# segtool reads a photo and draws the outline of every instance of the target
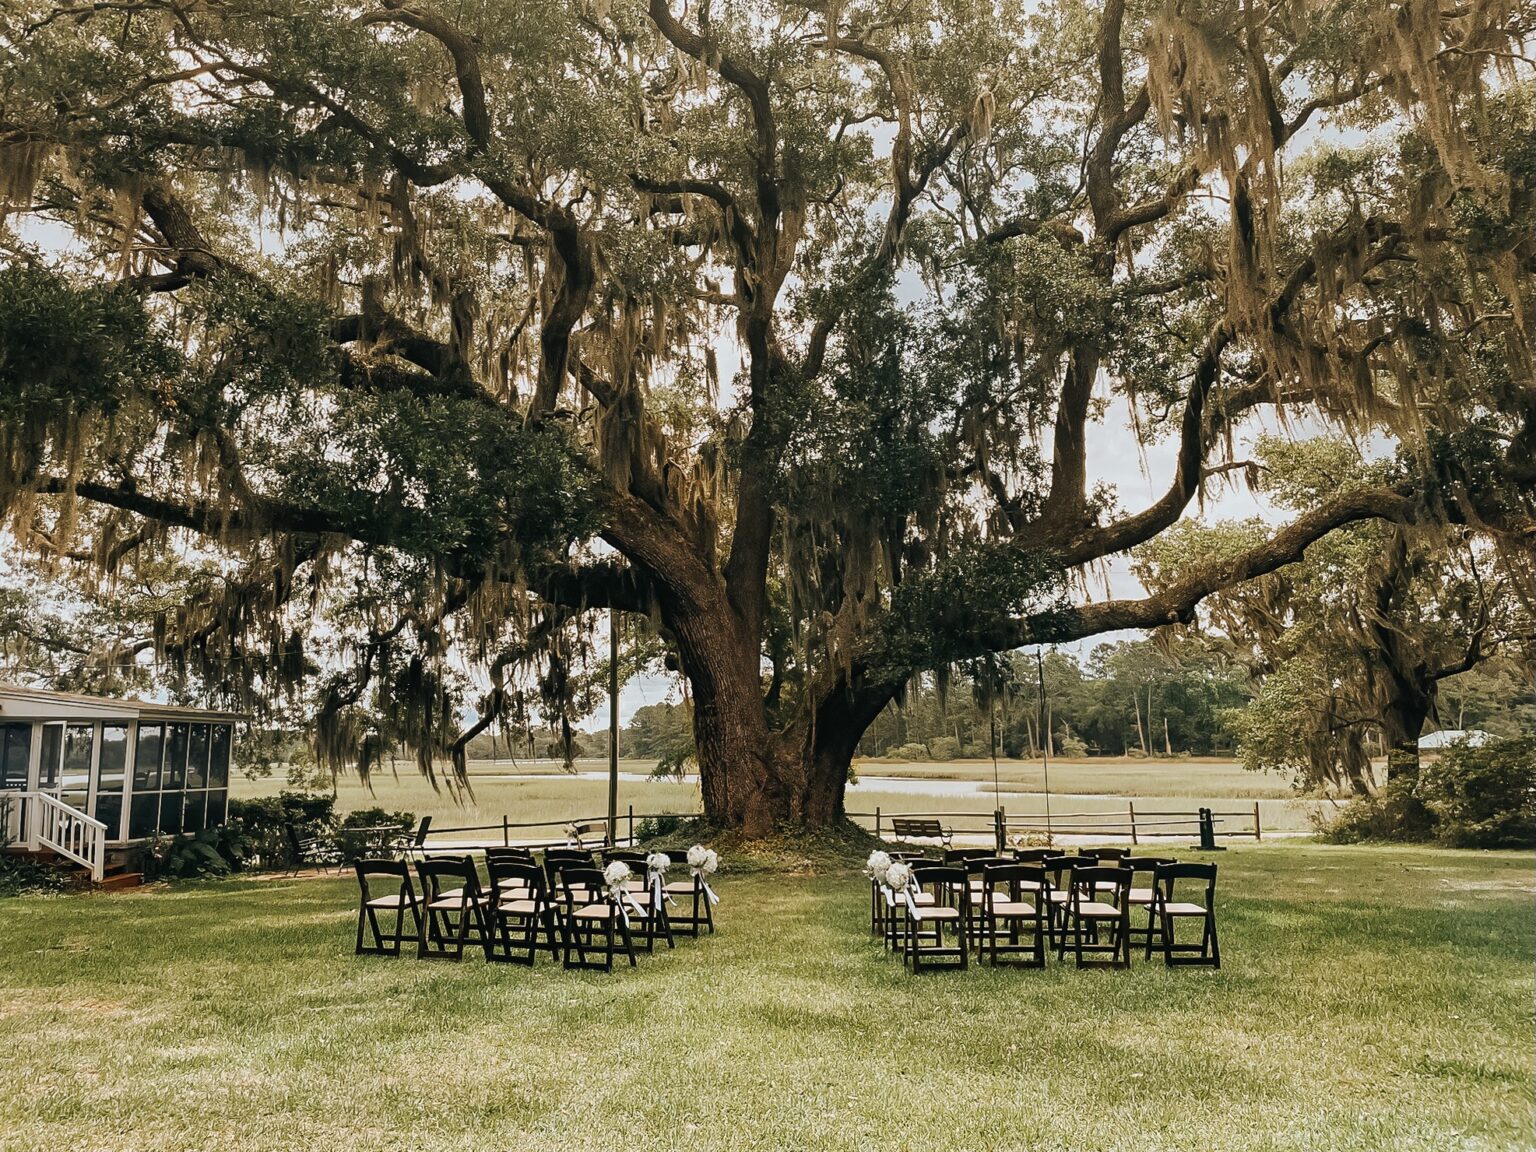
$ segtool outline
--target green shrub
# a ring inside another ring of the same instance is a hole
[[[938,762],[947,762],[956,758],[960,752],[960,742],[952,736],[942,736],[934,739],[929,743],[928,752],[931,759]]]
[[[680,815],[659,815],[643,819],[635,825],[635,839],[641,844],[674,835],[691,817]]]
[[[1087,744],[1068,728],[1064,728],[1062,733],[1057,742],[1058,754],[1063,757],[1076,759],[1085,757],[1088,753]]]
[[[401,836],[410,836],[416,825],[416,819],[413,813],[406,811],[388,811],[379,806],[352,811],[344,817],[336,830],[336,845],[344,860],[349,860],[376,852],[380,846],[380,837],[376,833],[362,834],[357,829],[386,828],[397,828]]]
[[[1457,847],[1504,848],[1536,846],[1536,739],[1524,737],[1491,742],[1480,747],[1457,745],[1446,749],[1436,761],[1422,765],[1417,779],[1392,779],[1375,795],[1355,799],[1319,828],[1325,839],[1341,844],[1368,841],[1434,841]]]
[[[242,857],[230,860],[231,866],[240,869],[252,866],[271,867],[287,861],[291,851],[284,828],[284,824],[291,823],[300,839],[329,836],[335,831],[334,795],[283,791],[277,795],[230,801],[226,824],[241,846]]]
[[[1419,794],[1438,822],[1437,840],[1457,847],[1504,848],[1536,847],[1536,736],[1492,741],[1481,746],[1455,745],[1445,750],[1437,761],[1421,768]]]
[[[892,750],[887,754],[894,759],[912,761],[921,761],[927,759],[929,754],[926,745],[919,743],[908,743]]]

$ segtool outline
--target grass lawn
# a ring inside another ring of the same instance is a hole
[[[833,1149],[1512,1149],[1533,1147],[1533,875],[1527,856],[1286,844],[1223,853],[1219,908],[1225,968],[1218,973],[1139,964],[1129,973],[1050,969],[909,976],[866,935],[866,887],[852,868],[811,862],[787,872],[736,866],[721,876],[721,932],[610,976],[487,966],[353,957],[351,953],[353,882],[346,878],[238,880],[114,895],[4,900],[0,987],[10,1074],[0,1148],[326,1149]]]

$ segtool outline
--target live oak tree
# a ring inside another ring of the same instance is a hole
[[[1248,767],[1287,771],[1306,787],[1334,786],[1358,796],[1372,792],[1372,741],[1385,752],[1389,777],[1411,784],[1419,772],[1418,742],[1428,720],[1443,721],[1438,705],[1442,684],[1502,655],[1528,668],[1536,667],[1536,606],[1529,594],[1536,581],[1536,556],[1493,533],[1431,522],[1412,524],[1377,520],[1347,526],[1315,544],[1302,560],[1256,580],[1215,593],[1202,603],[1198,616],[1246,649],[1259,691],[1234,722]],[[1279,508],[1307,508],[1329,493],[1402,479],[1412,463],[1390,458],[1367,461],[1346,441],[1325,438],[1295,442],[1260,439],[1255,456],[1256,481]],[[1208,525],[1186,522],[1139,549],[1133,563],[1148,587],[1160,588],[1220,554],[1246,551],[1268,534],[1262,520]]]
[[[367,765],[390,746],[411,746],[427,770],[519,705],[569,724],[599,608],[650,617],[688,683],[707,814],[751,832],[838,819],[849,758],[861,732],[913,675],[1020,646],[1187,619],[1203,596],[1290,563],[1332,529],[1366,519],[1472,521],[1529,546],[1536,440],[1532,369],[1532,13],[1519,3],[1020,3],[599,0],[339,3],[334,0],[13,0],[0,16],[0,196],[10,209],[0,304],[0,502],[17,543],[76,580],[115,581],[167,550],[221,564],[220,587],[163,613],[158,638],[214,696],[311,702],[321,761]],[[1085,603],[1083,571],[1168,530],[1231,461],[1237,431],[1256,410],[1393,433],[1434,484],[1362,486],[1319,500],[1269,537],[1142,598]],[[1091,447],[1121,424],[1177,444],[1177,470],[1161,498],[1129,510],[1093,478]],[[481,719],[459,730],[466,695]]]

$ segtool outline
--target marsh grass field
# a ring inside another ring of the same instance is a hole
[[[638,969],[577,975],[544,960],[534,969],[352,956],[355,882],[346,876],[235,879],[103,895],[6,900],[0,975],[10,1083],[0,1121],[3,1152],[51,1152],[57,1148],[384,1150],[920,1150],[1425,1150],[1506,1152],[1533,1147],[1533,867],[1527,855],[1290,844],[1236,848],[1222,855],[1218,904],[1224,966],[1218,973],[1137,961],[1131,972],[989,970],[912,977],[867,934],[867,886],[846,856],[726,853],[718,934],[640,959]]]
[[[336,783],[339,812],[374,806],[432,816],[437,828],[499,826],[504,816],[513,823],[553,822],[552,827],[576,818],[602,816],[607,806],[606,760],[579,760],[574,775],[552,761],[473,761],[469,764],[470,792],[458,791],[442,780],[436,789],[408,763],[376,772],[369,786],[350,776]],[[1250,772],[1230,761],[1099,759],[1053,762],[1048,771],[1054,810],[1126,813],[1128,799],[1141,809],[1191,811],[1200,806],[1247,812],[1258,801],[1264,830],[1297,832],[1311,829],[1310,813],[1329,802],[1297,796],[1281,777]],[[1001,803],[1010,813],[1039,814],[1045,810],[1045,774],[1038,762],[998,761],[998,792],[994,792],[991,761],[916,762],[873,760],[856,764],[858,782],[848,789],[846,805],[850,813],[967,812],[983,817]],[[653,761],[621,760],[620,812],[696,814],[702,806],[697,783],[648,779]],[[246,797],[273,793],[286,786],[281,775],[251,779],[235,774],[231,795]]]

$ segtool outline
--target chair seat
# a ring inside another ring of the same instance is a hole
[[[1086,901],[1079,904],[1076,909],[1077,915],[1083,918],[1096,919],[1113,919],[1118,918],[1123,914],[1120,909],[1111,904],[1097,901]]]
[[[921,909],[921,920],[958,920],[961,914],[958,909],[946,906],[933,906]]]
[[[427,905],[430,910],[437,911],[457,911],[466,906],[466,903],[461,895],[452,897],[443,896]],[[480,901],[471,901],[471,905]]]
[[[687,881],[675,882],[668,882],[665,886],[665,892],[673,894],[692,894],[695,890],[695,883],[691,880]]]
[[[526,916],[536,914],[541,910],[538,902],[530,899],[518,898],[508,900],[504,898],[497,906],[497,914]]]
[[[417,902],[414,896],[407,896],[402,894],[389,895],[369,900],[366,906],[370,908],[393,908],[414,906]]]
[[[1036,910],[1033,904],[1026,901],[994,901],[991,907],[991,915],[999,917],[1032,917],[1036,915]]]
[[[1203,916],[1207,914],[1207,909],[1199,904],[1184,902],[1170,902],[1162,906],[1166,914],[1176,916],[1184,915],[1189,916]]]
[[[438,897],[439,900],[457,900],[461,899],[464,891],[462,887],[439,892]]]
[[[1152,903],[1154,898],[1154,890],[1149,888],[1145,889],[1133,888],[1128,891],[1128,902],[1132,904],[1139,904],[1144,905]]]
[[[1055,903],[1069,903],[1070,899],[1070,893],[1063,890],[1057,889],[1050,892],[1049,897],[1050,902]]]
[[[592,904],[577,909],[573,914],[573,918],[582,920],[605,921],[613,918],[615,911],[611,905],[605,904]]]
[[[529,892],[530,890],[525,881],[514,877],[503,879],[498,882],[498,887],[504,892]]]

